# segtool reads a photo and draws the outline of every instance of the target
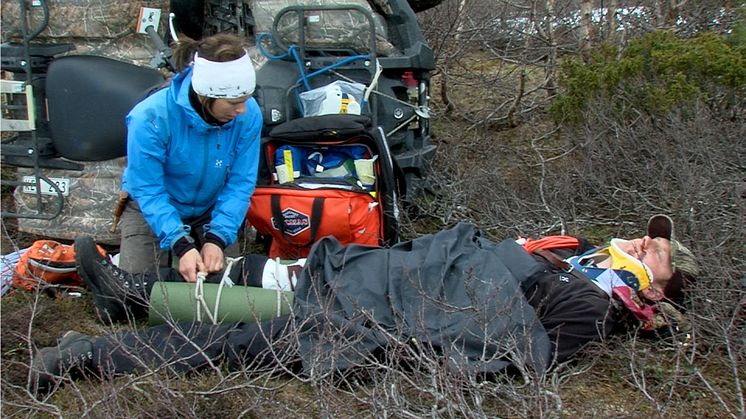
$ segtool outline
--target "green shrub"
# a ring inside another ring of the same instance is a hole
[[[594,50],[589,61],[585,63],[578,58],[570,58],[561,65],[559,81],[563,89],[561,94],[555,99],[550,109],[556,122],[564,120],[573,123],[582,122],[584,112],[595,107],[601,101],[609,103],[612,114],[621,119],[633,118],[641,115],[654,116],[662,114],[684,104],[699,100],[716,114],[726,118],[740,117],[737,112],[743,112],[746,77],[746,42],[743,29],[739,25],[732,35],[725,36],[712,33],[702,33],[690,39],[682,39],[670,32],[652,32],[632,42],[622,51],[610,45],[604,45]]]

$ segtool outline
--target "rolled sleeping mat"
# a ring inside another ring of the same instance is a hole
[[[215,319],[217,323],[228,322],[255,322],[269,320],[289,313],[294,297],[294,293],[290,291],[281,291],[256,287],[242,286],[235,285],[231,287],[223,286],[221,291],[219,284],[203,283],[202,298],[206,307],[199,302],[195,294],[196,285],[192,283],[170,282],[159,282],[153,286],[150,296],[149,321],[150,326],[164,323],[169,320],[180,321],[189,321],[198,320],[198,309],[202,322],[212,322],[210,317],[216,313],[215,306],[219,296],[217,315]]]

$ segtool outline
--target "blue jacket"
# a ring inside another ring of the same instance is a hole
[[[246,112],[222,126],[211,125],[204,121],[191,106],[189,99],[192,71],[190,67],[173,78],[168,88],[158,91],[135,106],[127,116],[127,166],[123,174],[122,188],[138,203],[145,219],[158,237],[162,249],[169,250],[177,240],[188,234],[189,228],[183,221],[202,215],[213,206],[211,222],[204,228],[222,239],[227,246],[235,242],[238,230],[245,217],[256,182],[262,121],[260,110],[253,97],[246,102]]]

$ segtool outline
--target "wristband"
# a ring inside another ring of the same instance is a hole
[[[193,237],[186,235],[178,239],[172,246],[172,250],[176,256],[180,258],[189,251],[196,248]]]
[[[218,236],[210,232],[209,232],[205,234],[205,242],[213,244],[217,246],[222,250],[220,251],[224,251],[226,246],[224,241]]]

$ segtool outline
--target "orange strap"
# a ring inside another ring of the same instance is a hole
[[[569,248],[577,248],[579,245],[579,241],[577,238],[570,236],[556,235],[558,236],[550,236],[539,239],[527,239],[525,243],[522,245],[527,252],[533,253],[538,249],[546,249]]]

